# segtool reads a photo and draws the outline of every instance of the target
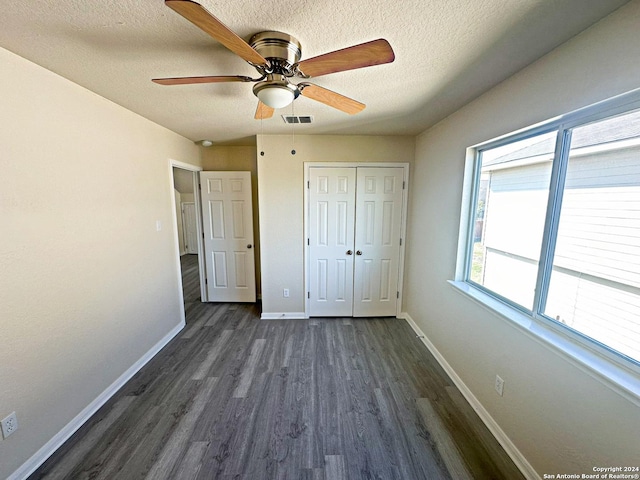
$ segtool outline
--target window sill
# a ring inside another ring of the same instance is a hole
[[[538,342],[569,361],[593,378],[638,406],[640,406],[640,380],[638,374],[616,363],[605,356],[594,351],[573,340],[568,336],[517,310],[465,282],[457,281],[449,281],[455,290],[469,298],[492,313],[497,315],[501,318],[508,320],[510,324],[522,331]]]

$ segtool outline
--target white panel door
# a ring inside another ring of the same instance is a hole
[[[251,185],[250,172],[200,172],[205,258],[208,300],[214,302],[255,302],[256,298]]]
[[[197,236],[195,203],[185,202],[182,205],[182,210],[183,230],[185,249],[185,253],[190,254],[197,254],[198,252]]]
[[[356,214],[354,292],[353,316],[396,316],[396,311],[403,201],[403,189],[404,169],[400,167],[391,168],[377,167],[357,167],[357,191]]]
[[[354,229],[355,207],[356,168],[310,168],[309,177],[309,279],[310,285],[309,312],[310,316],[352,316],[353,292]]]

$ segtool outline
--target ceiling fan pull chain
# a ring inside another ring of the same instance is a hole
[[[292,147],[291,154],[294,155],[296,154],[295,145],[295,122],[291,122],[292,132]],[[292,109],[292,117],[295,118],[295,101],[291,103]]]

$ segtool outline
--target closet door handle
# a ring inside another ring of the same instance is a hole
[[[356,251],[356,255],[362,255],[362,251],[358,250]]]
[[[353,254],[352,250],[347,250],[346,255],[351,255]]]

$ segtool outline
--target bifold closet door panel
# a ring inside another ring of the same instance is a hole
[[[395,168],[357,167],[357,189],[355,235],[354,295],[353,316],[396,316],[396,310],[402,217],[404,168]]]
[[[311,168],[309,178],[309,279],[310,283],[309,308],[309,316],[353,316],[354,234],[356,187],[356,168]]]

